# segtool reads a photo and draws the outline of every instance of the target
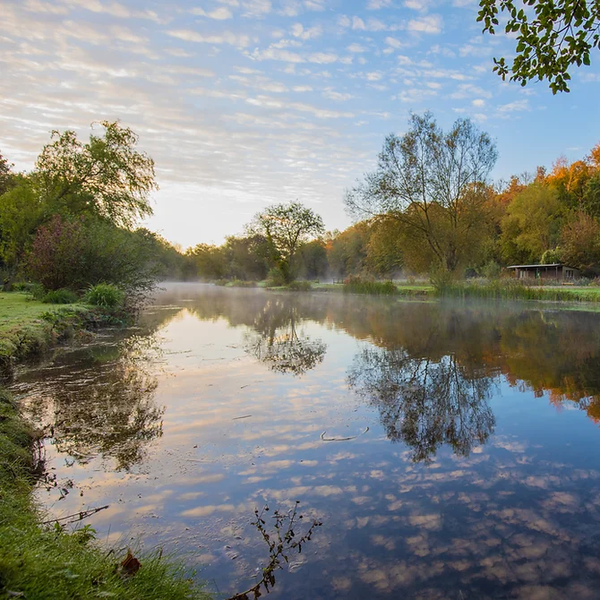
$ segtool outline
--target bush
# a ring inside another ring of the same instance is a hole
[[[229,283],[229,287],[251,288],[253,288],[257,287],[257,286],[256,282],[252,281],[246,281],[238,279],[234,279]]]
[[[274,267],[269,270],[267,278],[267,287],[280,287],[285,285],[286,283],[285,277],[281,270],[276,267]]]
[[[351,276],[344,280],[344,292],[349,293],[381,295],[394,295],[398,293],[398,289],[394,283],[390,281],[384,282],[380,282],[362,279],[361,277],[355,276]]]
[[[102,283],[113,284],[126,295],[128,310],[134,311],[142,304],[154,287],[158,272],[152,255],[153,244],[142,234],[119,228],[107,222],[91,218],[82,218],[70,221],[56,214],[51,221],[37,230],[31,249],[26,260],[26,268],[28,275],[49,290],[57,290],[63,288],[80,291]]]
[[[100,283],[90,288],[87,293],[85,299],[87,303],[104,308],[116,308],[122,305],[124,300],[124,294],[119,288],[112,284],[104,283]]]
[[[502,268],[499,264],[492,260],[484,265],[480,270],[482,276],[488,279],[496,279],[501,275]]]
[[[42,299],[42,302],[50,304],[72,304],[77,302],[79,298],[77,294],[70,290],[66,289],[61,289],[57,290],[53,290],[46,293]]]
[[[288,289],[292,291],[308,291],[312,290],[312,286],[310,282],[308,281],[293,281],[288,285]]]

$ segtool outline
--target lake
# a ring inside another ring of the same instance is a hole
[[[54,518],[105,505],[110,507],[85,520],[96,529],[98,539],[119,548],[157,549],[183,560],[219,599],[251,587],[269,552],[253,522],[255,509],[268,505],[267,528],[274,510],[287,511],[297,503],[306,528],[314,518],[324,523],[299,553],[289,554],[290,568],[277,573],[273,598],[297,599],[402,598],[444,599],[491,598],[598,598],[600,582],[600,317],[598,313],[527,304],[416,302],[321,293],[280,293],[192,284],[170,284],[142,314],[138,326],[124,331],[102,331],[90,344],[60,349],[40,363],[19,367],[11,387],[34,425],[44,428],[49,481],[38,490],[38,498]]]

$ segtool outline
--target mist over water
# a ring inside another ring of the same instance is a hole
[[[214,593],[230,594],[250,586],[268,551],[251,524],[255,507],[290,508],[298,499],[305,518],[320,518],[324,524],[278,580],[272,598],[595,598],[600,578],[600,314],[520,304],[426,303],[319,293],[278,293],[183,284],[168,286],[142,316],[139,326],[128,331],[105,332],[89,346],[61,350],[40,364],[19,369],[12,387],[35,426],[45,427],[48,464],[59,485],[37,493],[53,517],[107,504],[111,507],[88,520],[101,539],[120,547],[163,548],[185,559]]]

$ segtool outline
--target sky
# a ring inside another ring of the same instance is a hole
[[[343,229],[352,223],[343,206],[344,191],[374,166],[386,134],[405,132],[410,113],[431,110],[445,129],[458,118],[470,117],[496,141],[500,156],[492,175],[496,181],[544,165],[548,167],[561,155],[576,161],[600,141],[600,52],[590,66],[574,70],[570,94],[553,96],[545,83],[534,83],[523,88],[492,73],[493,57],[512,55],[515,39],[481,34],[476,0],[196,0],[163,1],[59,0],[0,0],[0,152],[20,170],[30,170],[53,129],[73,129],[86,140],[93,122],[118,119],[140,136],[140,147],[155,160],[160,190],[152,195],[154,215],[144,224],[185,248],[202,242],[221,244],[227,235],[241,233],[254,214],[273,203],[300,201],[322,215],[328,230]]]

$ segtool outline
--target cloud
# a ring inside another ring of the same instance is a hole
[[[270,0],[242,0],[242,6],[244,10],[243,16],[247,18],[263,18],[271,12],[272,8],[272,4]]]
[[[202,8],[193,8],[190,12],[195,15],[204,16],[216,20],[227,20],[233,18],[233,13],[229,8],[225,7],[219,7],[209,12],[205,12]]]
[[[355,43],[353,43],[347,47],[347,50],[352,53],[362,53],[367,52],[367,48],[359,44]]]
[[[415,19],[411,19],[408,24],[407,29],[412,32],[420,33],[435,34],[441,33],[443,26],[442,18],[438,15],[430,15]]]
[[[392,4],[392,0],[368,0],[366,8],[368,9],[366,10],[378,10],[383,8],[390,7]]]
[[[531,110],[528,98],[521,100],[517,100],[497,107],[497,112],[504,115],[515,112],[526,111]]]
[[[179,29],[177,30],[170,30],[166,31],[167,35],[179,39],[190,42],[214,44],[227,44],[241,48],[248,46],[250,41],[248,36],[235,34],[229,31],[225,31],[217,34],[204,35],[196,31],[185,29]]]
[[[307,29],[300,23],[295,23],[291,28],[291,32],[293,36],[305,41],[311,39],[319,38],[322,34],[322,28],[319,26],[312,27]]]

